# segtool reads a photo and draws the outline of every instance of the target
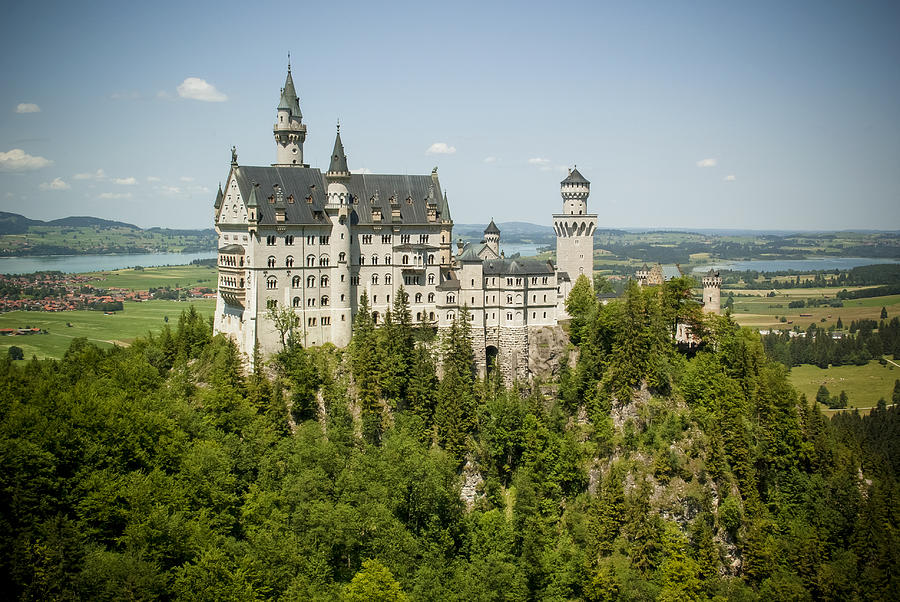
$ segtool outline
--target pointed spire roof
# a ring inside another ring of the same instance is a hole
[[[214,208],[218,209],[221,205],[224,198],[222,187],[220,182],[219,185],[218,190],[214,204]]]
[[[254,207],[258,207],[259,205],[258,201],[257,194],[258,183],[253,182],[251,186],[251,190],[248,202],[247,203],[247,208]]]
[[[563,184],[567,183],[574,184],[587,184],[591,183],[577,170],[577,166],[576,165],[569,173],[566,179],[565,179],[560,183]]]
[[[342,175],[349,174],[349,171],[347,161],[340,135],[340,126],[338,124],[334,147],[332,152],[330,165],[327,174],[330,175]]]
[[[500,231],[492,218],[488,226],[484,231],[484,235],[490,234],[494,234],[499,235]]]
[[[278,107],[279,110],[289,110],[292,116],[297,118],[298,120],[302,119],[302,114],[299,105],[299,99],[296,92],[291,73],[290,63],[288,63],[288,69],[285,84],[282,90],[280,101]]]

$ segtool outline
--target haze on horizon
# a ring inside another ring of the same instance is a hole
[[[599,213],[599,228],[721,228],[779,230],[850,229],[900,230],[900,40],[900,4],[893,2],[847,3],[751,3],[728,7],[720,3],[526,3],[516,7],[462,1],[451,5],[343,3],[336,9],[321,3],[289,9],[285,3],[69,3],[13,4],[6,8],[0,57],[0,209],[40,220],[85,214],[147,226],[210,228],[216,186],[228,174],[231,145],[236,145],[241,165],[268,165],[274,161],[273,123],[289,51],[308,135],[304,161],[326,169],[338,118],[351,169],[379,173],[427,173],[437,165],[457,223],[522,221],[545,225],[560,207],[559,182],[573,164],[592,182],[589,210]]]

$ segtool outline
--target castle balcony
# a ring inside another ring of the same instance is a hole
[[[219,288],[219,294],[225,302],[227,304],[234,307],[244,308],[246,300],[246,293],[245,289],[236,287],[220,285]]]

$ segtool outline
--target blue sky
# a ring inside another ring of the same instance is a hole
[[[351,169],[385,173],[427,173],[437,165],[457,223],[518,220],[547,224],[560,207],[559,182],[573,163],[593,184],[588,207],[599,214],[599,227],[827,229],[900,227],[900,2],[493,3],[489,2],[409,3],[120,2],[16,3],[5,7],[0,39],[0,209],[45,219],[81,214],[123,220],[143,226],[209,227],[216,184],[227,176],[231,146],[236,144],[241,164],[268,165],[276,156],[271,130],[289,51],[308,134],[305,161],[326,168],[338,118]]]

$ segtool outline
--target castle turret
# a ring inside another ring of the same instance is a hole
[[[574,283],[578,276],[583,274],[592,282],[593,258],[593,237],[597,223],[597,214],[587,214],[587,200],[590,193],[590,182],[580,174],[576,168],[571,170],[566,178],[561,183],[561,194],[563,201],[563,213],[552,215],[557,238],[557,270],[568,274],[570,280]]]
[[[273,166],[304,166],[303,161],[303,145],[305,141],[307,130],[306,125],[302,124],[302,115],[299,105],[299,99],[296,93],[289,63],[287,76],[277,109],[276,123],[273,128],[276,145],[276,161]]]
[[[327,184],[325,209],[332,223],[332,229],[330,238],[333,256],[337,259],[337,266],[332,272],[331,286],[332,314],[331,318],[332,342],[340,348],[349,344],[352,331],[351,296],[349,211],[351,202],[350,195],[347,187],[351,179],[340,135],[340,125],[338,127],[329,168],[325,176]]]
[[[711,270],[702,278],[703,290],[703,311],[710,313],[720,313],[720,296],[722,280],[718,271]]]
[[[493,252],[499,256],[500,231],[493,220],[492,218],[491,221],[484,231],[484,242]]]

